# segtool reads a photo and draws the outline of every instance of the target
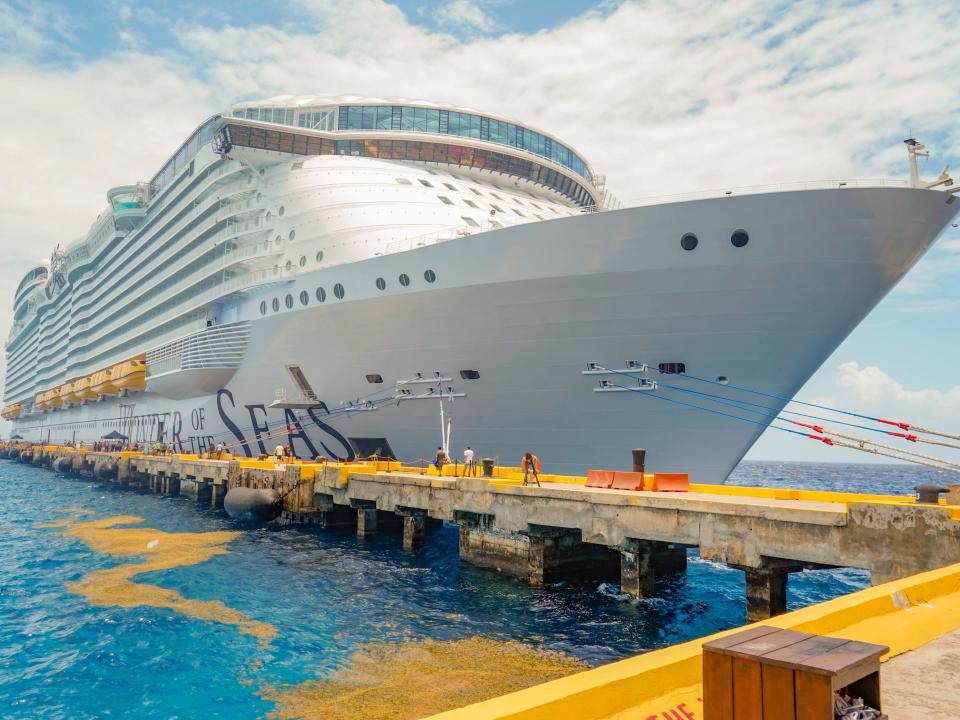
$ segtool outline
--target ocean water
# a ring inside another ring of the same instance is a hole
[[[743,574],[691,555],[687,573],[657,581],[656,598],[628,603],[611,584],[529,586],[458,563],[456,528],[449,526],[432,532],[424,549],[415,555],[403,552],[398,534],[385,533],[361,542],[352,533],[235,525],[223,513],[199,509],[189,500],[133,492],[86,479],[70,478],[3,460],[0,471],[0,718],[261,718],[275,710],[270,688],[293,686],[341,669],[359,647],[371,642],[454,641],[477,637],[497,642],[514,640],[567,654],[593,666],[744,623]],[[921,482],[944,482],[935,471],[892,465],[748,463],[740,465],[729,483],[906,494]],[[791,610],[865,587],[870,582],[866,572],[844,569],[794,574],[788,583]],[[142,563],[141,547],[160,547],[156,560],[132,575],[122,568]],[[90,526],[94,520],[125,517],[123,525]],[[137,604],[144,593],[158,606]]]

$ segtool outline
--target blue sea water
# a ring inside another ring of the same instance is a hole
[[[520,640],[576,656],[595,665],[744,623],[744,581],[741,573],[692,556],[686,573],[658,581],[655,599],[624,603],[615,585],[533,587],[458,563],[456,528],[448,527],[432,532],[422,553],[403,553],[397,534],[383,533],[372,540],[358,541],[354,534],[234,525],[223,513],[200,509],[186,499],[144,494],[0,460],[0,718],[260,718],[273,707],[257,693],[261,686],[295,684],[341,667],[356,647],[366,641],[418,638],[455,639],[473,636]],[[81,541],[38,525],[64,517],[72,508],[86,508],[99,517],[134,515],[144,518],[143,526],[173,532],[242,531],[225,553],[200,564],[137,576],[134,580],[177,590],[190,599],[218,600],[278,629],[278,635],[266,649],[232,625],[203,621],[165,609],[93,606],[66,586],[92,571],[126,562],[92,550]],[[810,464],[746,462],[735,471],[730,484],[910,494],[918,483],[944,481],[935,471],[895,465]],[[865,587],[870,580],[864,571],[843,569],[794,574],[788,583],[791,610]]]

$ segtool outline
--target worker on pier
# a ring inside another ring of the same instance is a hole
[[[284,462],[285,448],[283,444],[278,444],[275,448],[275,461],[279,464]]]
[[[521,462],[521,466],[524,475],[523,480],[523,485],[527,485],[531,477],[536,483],[538,487],[540,486],[539,475],[541,464],[539,458],[534,454],[528,451],[524,455]]]
[[[468,445],[463,452],[464,476],[475,477],[477,468],[476,465],[474,450]]]
[[[449,462],[447,454],[441,445],[437,450],[435,457],[434,464],[437,468],[438,474],[442,476],[442,470],[443,466]]]

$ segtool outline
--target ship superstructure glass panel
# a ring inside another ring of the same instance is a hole
[[[231,115],[238,118],[329,131],[334,129],[334,116],[336,115],[336,131],[399,131],[459,136],[500,144],[538,155],[570,169],[592,183],[587,163],[568,147],[548,136],[523,126],[483,115],[459,111],[401,105],[365,105],[341,105],[334,109],[274,107],[253,106],[234,109]]]

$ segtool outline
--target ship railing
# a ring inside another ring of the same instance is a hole
[[[148,375],[155,375],[178,370],[217,368],[235,368],[239,366],[244,356],[249,339],[249,320],[223,325],[214,325],[197,332],[191,333],[175,340],[147,351],[146,362]]]
[[[622,206],[628,208],[695,200],[806,190],[838,189],[847,188],[881,188],[890,187],[899,188],[910,187],[909,181],[889,178],[816,181],[806,181],[736,187],[637,198],[623,202]],[[582,209],[586,212],[601,212],[612,208],[594,206]]]
[[[495,229],[499,229],[503,225],[485,221],[474,225],[460,225],[447,227],[424,234],[407,238],[392,239],[387,242],[382,253],[376,253],[386,255],[410,250],[489,231]]]
[[[110,302],[129,290],[138,280],[131,278],[118,286],[108,291],[105,295],[82,297],[75,298],[75,317],[77,321],[76,329],[81,329],[83,323],[87,321],[94,310],[106,302]],[[141,275],[145,275],[164,266],[171,259],[175,257],[183,261],[180,265],[185,266],[188,260],[194,259],[206,252],[206,248],[197,248],[188,256],[180,256],[176,243],[151,262]],[[186,216],[179,221],[169,232],[175,234],[201,214],[206,212],[219,203],[218,199],[210,203],[199,204]],[[220,221],[212,218],[209,222],[197,228],[192,234],[204,233]]]

